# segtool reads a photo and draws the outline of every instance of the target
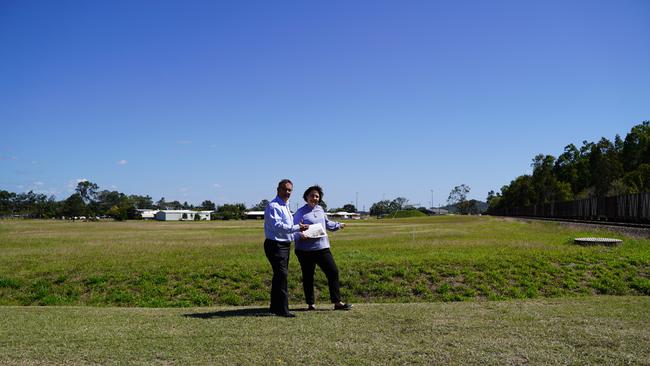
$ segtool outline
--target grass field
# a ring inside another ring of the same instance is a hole
[[[96,307],[0,307],[0,365],[119,364],[137,365],[200,364],[229,365],[385,365],[390,364],[493,365],[650,365],[650,296],[625,297],[595,296],[569,299],[547,299],[488,302],[483,301],[444,303],[360,304],[350,312],[319,311],[313,312],[297,312],[297,318],[290,319],[266,316],[263,308],[181,308],[169,309]]]
[[[417,302],[520,299],[602,294],[615,295],[650,295],[650,242],[646,239],[634,239],[607,232],[581,231],[554,223],[517,221],[486,217],[452,216],[358,221],[350,222],[346,229],[331,235],[332,251],[340,269],[343,299],[356,303],[383,302]],[[271,272],[262,249],[263,236],[262,221],[158,222],[77,222],[16,220],[0,222],[0,305],[71,305],[169,307],[232,305],[262,305],[268,303]],[[624,245],[614,248],[576,246],[571,242],[574,237],[604,235],[624,239]],[[299,264],[292,253],[289,281],[291,304],[303,303]],[[324,276],[317,271],[317,301],[324,302],[328,299]]]
[[[340,268],[343,298],[356,304],[351,312],[329,311],[326,281],[319,271],[317,278],[319,312],[304,312],[299,267],[294,255],[290,264],[290,304],[299,316],[292,320],[267,315],[271,271],[262,250],[262,221],[174,222],[124,222],[0,221],[0,306],[0,343],[0,364],[17,365],[46,364],[416,364],[500,365],[505,364],[650,364],[650,241],[545,222],[527,222],[487,217],[462,217],[456,216],[354,221],[344,230],[332,234],[332,250]],[[621,247],[578,247],[571,242],[577,236],[609,236],[625,240]]]

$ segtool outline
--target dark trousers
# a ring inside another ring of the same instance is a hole
[[[295,252],[301,266],[303,281],[303,288],[307,304],[314,304],[314,276],[315,266],[318,265],[327,277],[331,303],[336,303],[340,301],[339,280],[339,274],[338,269],[329,248],[320,250],[310,251],[295,250]]]
[[[270,311],[277,314],[284,314],[289,313],[288,302],[288,265],[290,254],[290,242],[282,242],[266,239],[264,243],[265,254],[272,267],[273,273],[271,293],[271,298]]]

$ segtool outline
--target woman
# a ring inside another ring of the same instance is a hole
[[[330,296],[330,300],[334,305],[334,310],[350,310],[353,305],[344,303],[340,300],[338,269],[330,251],[330,244],[327,236],[316,238],[308,238],[302,233],[296,233],[295,238],[296,247],[295,252],[301,266],[304,292],[308,306],[308,310],[315,310],[314,287],[314,276],[315,266],[318,265],[327,277]],[[345,224],[328,220],[323,208],[319,204],[323,197],[323,191],[320,186],[316,185],[307,189],[303,194],[303,198],[307,203],[294,214],[294,224],[306,224],[310,225],[320,223],[324,229],[335,231],[344,228]]]

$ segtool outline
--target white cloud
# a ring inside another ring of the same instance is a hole
[[[84,178],[76,178],[78,179],[73,179],[68,181],[67,186],[68,192],[73,192],[76,188],[78,184],[78,183],[88,181],[88,179]]]
[[[216,188],[221,188],[222,187],[219,183],[215,183],[212,185]]]
[[[179,140],[178,139],[177,144],[186,145],[190,144],[193,142],[190,140]]]
[[[15,160],[18,159],[14,156],[8,156],[0,155],[0,160]]]
[[[129,162],[128,161],[123,159],[116,162],[118,163],[115,164],[120,165],[125,165]]]
[[[110,188],[115,190],[116,189],[119,187],[115,185],[111,185]]]
[[[32,185],[38,186],[42,186],[45,184],[41,181],[36,181],[32,183],[34,184]]]

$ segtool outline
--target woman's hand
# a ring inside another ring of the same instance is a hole
[[[344,223],[340,223],[340,229],[341,229],[345,228],[346,224]]]

